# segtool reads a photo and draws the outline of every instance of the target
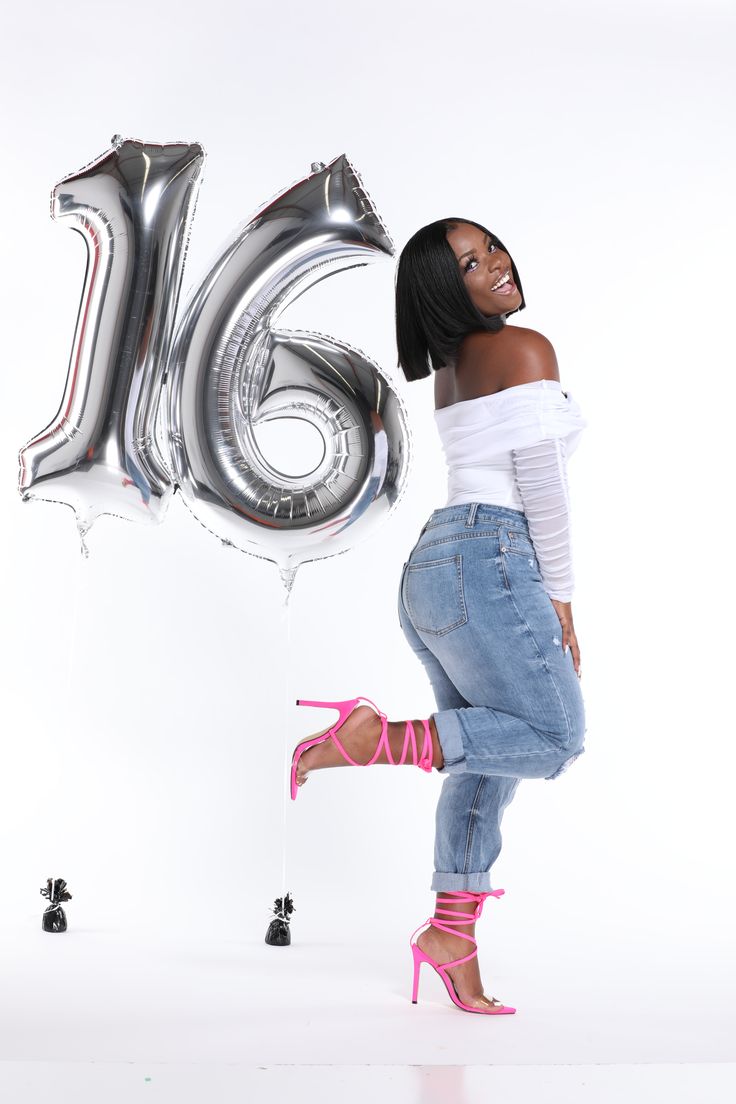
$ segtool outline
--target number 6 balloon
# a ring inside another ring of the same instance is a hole
[[[196,518],[224,542],[277,563],[289,588],[299,563],[343,552],[385,520],[402,495],[410,462],[410,435],[403,403],[380,368],[357,349],[321,334],[273,329],[278,314],[309,287],[337,270],[368,263],[395,249],[354,168],[342,154],[328,165],[314,163],[310,174],[276,197],[234,232],[208,273],[194,289],[175,328],[174,318],[203,152],[199,145],[156,145],[113,139],[115,149],[54,188],[53,217],[74,216],[89,245],[90,261],[63,403],[54,423],[20,452],[22,496],[58,500],[72,505],[83,530],[101,513],[160,521],[175,486]],[[267,460],[258,444],[255,429],[271,420],[296,418],[308,422],[322,434],[323,453],[318,465],[304,475],[285,474]]]

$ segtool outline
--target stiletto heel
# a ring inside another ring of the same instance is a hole
[[[374,764],[384,748],[390,765],[405,765],[410,745],[412,750],[412,764],[427,772],[432,771],[433,749],[429,718],[422,721],[425,732],[421,755],[417,751],[416,735],[412,721],[406,721],[406,730],[402,754],[398,764],[392,757],[388,736],[388,718],[371,700],[364,697],[358,697],[344,701],[310,701],[303,699],[296,699],[296,705],[324,708],[333,708],[339,710],[339,717],[336,723],[325,732],[313,735],[298,744],[294,750],[291,766],[291,798],[295,801],[299,787],[296,781],[296,774],[299,760],[302,754],[311,747],[324,742],[330,738],[348,763],[355,766],[369,766]],[[349,756],[338,739],[336,734],[360,702],[368,703],[382,719],[382,732],[373,756],[366,764],[359,764]]]
[[[456,927],[476,921],[481,915],[485,899],[490,896],[499,897],[505,894],[503,888],[488,892],[476,893],[461,891],[446,891],[453,896],[437,897],[437,911],[452,917],[454,919],[442,920],[433,916],[418,927],[410,937],[414,968],[412,992],[412,1003],[417,1004],[420,967],[424,961],[428,963],[440,976],[453,1003],[464,1011],[488,1015],[511,1014],[516,1012],[515,1008],[499,1003],[499,1007],[485,1009],[466,1005],[460,1000],[452,980],[446,972],[448,969],[467,961],[477,954],[477,941],[467,933],[458,931]],[[463,937],[473,943],[473,949],[468,955],[443,964],[438,963],[428,955],[413,941],[420,929],[426,928],[428,923],[449,934]],[[476,901],[476,907],[472,913],[461,912],[456,909],[450,910],[440,905],[470,900]]]
[[[412,1003],[416,1004],[418,1000],[419,974],[422,961],[426,961],[426,956],[416,944],[412,944],[412,949],[414,961],[414,970],[412,994]]]

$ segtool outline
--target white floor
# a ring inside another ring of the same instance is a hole
[[[63,1104],[131,1104],[143,1100],[228,1104],[235,1101],[250,1104],[318,1101],[322,1104],[394,1104],[475,1104],[496,1099],[506,1104],[578,1104],[583,1101],[598,1104],[642,1104],[664,1098],[671,1104],[691,1104],[733,1100],[736,1087],[736,1064],[706,1065],[663,1064],[637,1065],[514,1066],[494,1065],[369,1065],[361,1066],[212,1064],[160,1063],[98,1063],[10,1062],[0,1064],[0,1087],[8,1100],[27,1101],[55,1100]]]
[[[0,1086],[7,1101],[112,1104],[142,1100],[189,1101],[372,1101],[381,1093],[382,1104],[471,1104],[501,1091],[507,1101],[649,1101],[654,1093],[665,1093],[671,1102],[732,1099],[736,1088],[735,1017],[732,980],[707,950],[673,977],[665,959],[646,962],[632,945],[593,963],[573,942],[557,947],[553,959],[527,942],[524,950],[506,952],[502,970],[495,967],[489,991],[519,1008],[515,1016],[469,1016],[453,1008],[436,976],[423,972],[418,1006],[410,1003],[411,962],[408,947],[374,944],[358,959],[354,943],[300,936],[289,948],[273,948],[256,941],[193,935],[162,937],[162,931],[119,930],[72,930],[56,937],[37,931],[2,932],[2,1010],[0,1016]],[[486,977],[493,955],[486,953]]]

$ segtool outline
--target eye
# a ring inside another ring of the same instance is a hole
[[[475,258],[471,255],[464,266],[464,272],[467,273],[470,269],[470,264],[474,262]],[[493,242],[489,240],[488,247],[488,252],[491,253],[495,252],[499,248]]]

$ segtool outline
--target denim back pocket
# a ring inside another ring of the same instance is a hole
[[[404,577],[404,603],[416,630],[433,635],[441,635],[466,623],[468,619],[463,586],[462,554],[408,564]]]

